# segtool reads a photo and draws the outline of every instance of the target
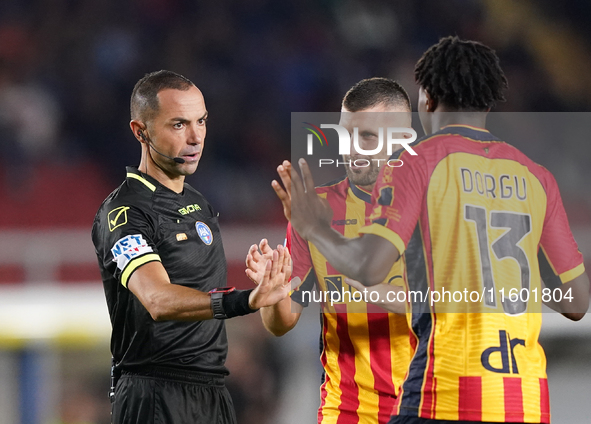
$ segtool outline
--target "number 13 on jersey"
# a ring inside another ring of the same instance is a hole
[[[531,281],[530,268],[530,261],[525,251],[519,244],[531,233],[531,218],[530,214],[506,211],[487,211],[484,207],[464,204],[464,216],[465,220],[473,223],[478,243],[483,286],[485,295],[483,301],[486,307],[497,308],[497,292],[504,294],[504,291],[497,291],[490,252],[492,251],[497,261],[506,261],[502,266],[519,266],[520,290],[529,291]],[[504,312],[509,315],[523,314],[527,309],[527,302],[530,297],[506,297],[502,296],[500,300]],[[489,241],[489,229],[496,229],[505,231],[493,240]],[[504,281],[500,284],[513,286],[512,282]]]

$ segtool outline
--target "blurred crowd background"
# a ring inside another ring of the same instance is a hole
[[[413,79],[414,65],[423,52],[441,37],[452,34],[486,43],[497,51],[509,82],[507,100],[495,109],[506,112],[569,112],[580,120],[589,120],[591,107],[591,5],[588,1],[432,0],[5,0],[0,2],[0,250],[0,286],[49,284],[56,287],[101,286],[92,250],[88,251],[90,227],[99,203],[124,179],[124,166],[138,164],[140,148],[129,129],[129,99],[134,83],[146,73],[165,68],[186,75],[203,91],[210,116],[204,157],[196,174],[188,179],[220,212],[222,226],[250,235],[273,227],[276,234],[285,225],[281,209],[270,186],[277,165],[290,154],[290,112],[338,112],[343,93],[358,80],[373,76],[391,77],[405,85],[415,106],[418,92]],[[289,422],[278,418],[278,395],[294,382],[286,378],[285,344],[303,340],[317,341],[317,333],[308,338],[269,339],[255,316],[229,325],[236,328],[229,365],[233,375],[230,381],[242,423]],[[108,340],[101,339],[89,349],[75,350],[60,347],[57,356],[62,381],[51,419],[67,424],[108,422],[109,414],[105,394],[108,384]],[[572,223],[585,231],[591,222],[591,190],[588,183],[591,143],[580,137],[562,137],[558,134],[554,144],[535,149],[535,159],[556,173]],[[15,335],[16,344],[0,337],[0,364],[22,363],[20,356],[32,342]],[[318,363],[308,364],[314,371],[306,388],[316,400],[319,378]],[[23,412],[16,412],[5,423],[26,422]],[[238,254],[229,259],[236,275],[241,272]],[[44,236],[45,250],[26,243]],[[101,365],[74,368],[70,365],[79,361]],[[0,377],[10,378],[10,370],[0,370]],[[98,359],[88,362],[84,353]]]
[[[191,182],[204,192],[228,220],[244,223],[278,221],[282,220],[268,186],[276,165],[289,154],[290,112],[338,110],[343,93],[358,80],[371,76],[386,76],[400,80],[416,101],[413,67],[422,52],[442,36],[452,34],[484,42],[497,50],[510,84],[507,102],[499,105],[498,111],[587,111],[591,104],[591,87],[589,46],[591,7],[587,2],[474,1],[332,0],[273,1],[269,0],[105,0],[99,2],[75,0],[6,0],[0,3],[0,122],[2,181],[1,199],[20,202],[19,209],[2,210],[3,225],[87,225],[99,198],[122,180],[124,166],[139,162],[139,148],[129,129],[129,99],[134,83],[149,70],[171,69],[189,77],[202,89],[210,112],[206,157]],[[73,204],[86,213],[66,214],[36,213],[46,201]]]

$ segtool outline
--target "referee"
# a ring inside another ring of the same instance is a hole
[[[127,179],[102,203],[93,223],[92,236],[102,276],[112,327],[111,349],[113,357],[112,423],[198,423],[236,423],[235,412],[223,379],[229,373],[224,364],[228,349],[224,319],[251,313],[264,306],[273,305],[289,294],[290,257],[281,246],[267,264],[265,275],[254,290],[240,291],[226,285],[227,267],[216,212],[200,193],[184,182],[186,176],[194,173],[202,156],[206,132],[207,112],[202,94],[192,82],[181,75],[165,70],[145,75],[134,87],[131,98],[131,130],[141,144],[142,153],[139,167],[127,167]]]

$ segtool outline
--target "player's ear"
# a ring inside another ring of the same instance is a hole
[[[425,105],[428,112],[434,112],[437,107],[437,101],[433,98],[429,94],[425,89],[426,103]]]

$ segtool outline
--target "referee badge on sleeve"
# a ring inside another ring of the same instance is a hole
[[[206,245],[210,245],[213,241],[213,235],[209,227],[204,223],[198,220],[195,224],[196,229],[197,233],[201,239]]]
[[[127,210],[131,208],[125,206],[120,207],[116,208],[109,212],[107,218],[110,232],[117,228],[126,224],[127,222]]]

